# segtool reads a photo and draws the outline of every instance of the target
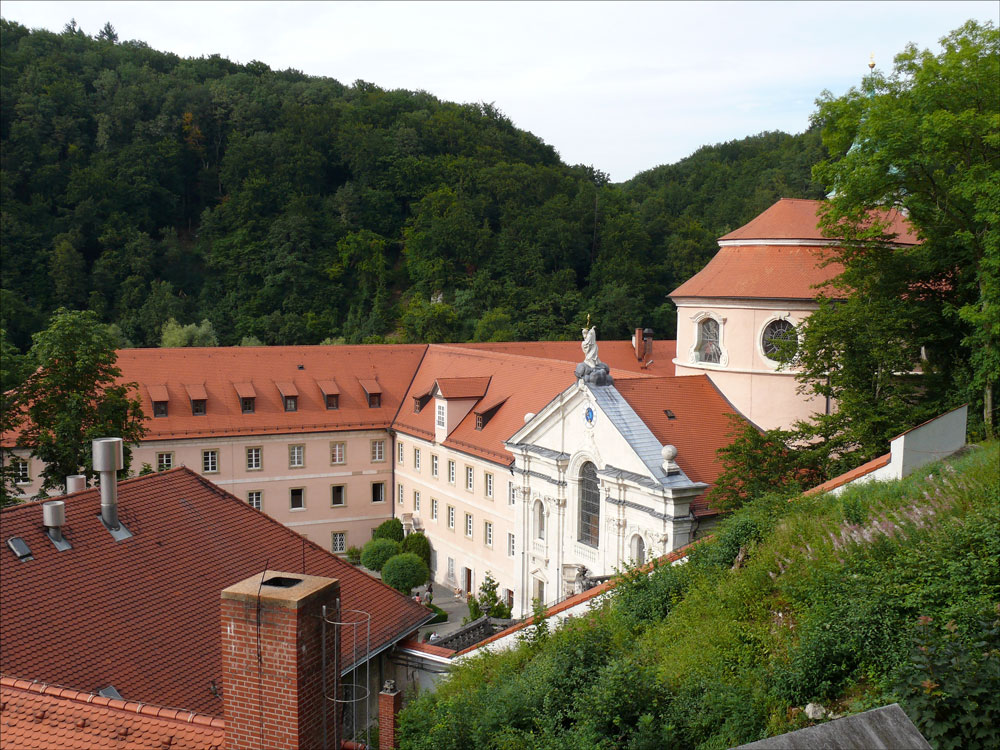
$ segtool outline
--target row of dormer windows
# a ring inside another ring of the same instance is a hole
[[[190,399],[192,416],[203,416],[207,414],[207,401],[203,399]],[[155,418],[167,417],[169,413],[168,401],[156,399],[153,403],[153,414]],[[239,400],[241,412],[245,414],[255,414],[256,397],[241,397]],[[285,412],[296,412],[298,408],[298,396],[286,395],[282,399]],[[327,410],[339,410],[339,394],[325,394],[325,406]],[[368,408],[381,408],[381,393],[371,393],[367,395]]]

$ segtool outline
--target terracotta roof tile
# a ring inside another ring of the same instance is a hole
[[[819,218],[818,211],[824,202],[815,200],[791,199],[782,198],[777,202],[743,226],[719,238],[720,242],[735,240],[776,240],[780,239],[829,241],[821,232],[818,224]],[[896,241],[900,244],[917,244],[919,240],[903,216],[894,210],[874,212],[878,219],[889,223],[889,231],[896,235]]]
[[[820,287],[844,270],[840,264],[832,263],[822,266],[824,248],[812,246],[782,246],[748,245],[722,247],[703,269],[671,293],[671,298],[692,297],[753,298],[774,299],[814,299],[820,292]],[[827,296],[838,296],[838,292],[829,286],[821,289]]]
[[[203,384],[190,384],[185,386],[185,389],[188,395],[191,400],[207,400],[207,393]]]
[[[645,366],[636,358],[634,349],[630,341],[610,340],[599,340],[599,356],[610,368],[652,375],[664,376],[675,375],[673,361],[676,350],[676,341],[654,339],[652,353]],[[470,348],[487,351],[576,363],[583,361],[581,341],[565,341],[505,342],[482,342],[450,345],[462,348]]]
[[[169,746],[173,750],[206,750],[222,747],[224,740],[224,722],[218,718],[95,697],[91,694],[3,676],[0,681],[3,709],[0,713],[0,735],[4,747],[19,748],[35,747],[71,750],[152,750]]]
[[[706,375],[666,378],[643,378],[617,382],[615,386],[662,445],[672,444],[678,448],[677,462],[690,480],[711,485],[723,470],[717,456],[717,450],[731,443],[729,415],[739,414],[718,391]],[[708,506],[703,495],[691,506],[697,516],[714,513]],[[673,419],[667,413],[667,409],[673,414]]]
[[[340,391],[339,387],[336,382],[337,381],[330,379],[332,380],[321,380],[317,381],[317,385],[324,395],[339,395]]]
[[[148,385],[149,396],[152,402],[163,401],[168,401],[169,396],[165,385]]]
[[[889,464],[891,457],[891,453],[887,453],[838,476],[831,479],[804,492],[803,495],[808,496],[828,492],[855,480]]]
[[[167,417],[148,419],[146,440],[323,431],[388,427],[426,347],[421,345],[362,346],[220,347],[166,349],[131,349],[119,351],[118,365],[122,372],[122,382],[161,383],[179,406],[170,408]],[[206,399],[206,415],[194,417],[184,405],[188,397],[184,384],[201,379]],[[335,381],[341,385],[338,410],[327,410],[323,391],[316,381]],[[288,384],[298,392],[297,411],[286,413],[275,381]],[[380,407],[369,408],[367,396],[359,380],[374,380],[377,376],[382,394]],[[245,393],[256,400],[253,414],[243,414],[239,400]],[[145,414],[153,415],[151,398],[139,388]]]
[[[294,383],[286,381],[278,381],[274,383],[283,397],[298,397],[299,393]]]
[[[436,382],[438,391],[443,399],[455,399],[482,398],[485,394],[490,382],[490,376],[484,377],[457,377],[437,378]]]
[[[220,716],[223,702],[209,691],[211,681],[221,682],[220,591],[230,585],[266,568],[339,578],[344,607],[371,612],[371,651],[375,651],[411,632],[428,618],[429,611],[183,467],[119,483],[119,518],[135,536],[116,543],[99,520],[100,493],[93,489],[65,496],[66,534],[74,548],[57,552],[43,531],[40,505],[29,503],[0,510],[0,536],[21,536],[32,549],[34,560],[21,563],[6,547],[0,548],[0,629],[3,633],[0,672],[93,691],[111,684],[126,698]],[[345,668],[356,660],[345,637],[342,657]]]

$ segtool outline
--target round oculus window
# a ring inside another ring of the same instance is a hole
[[[794,354],[797,348],[797,339],[794,325],[786,319],[776,319],[766,325],[763,331],[761,341],[762,351],[767,358],[776,361],[783,359],[783,354],[789,357]]]

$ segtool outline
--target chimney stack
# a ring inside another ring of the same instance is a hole
[[[636,328],[632,342],[637,360],[641,362],[644,358],[646,353],[643,337],[643,328]]]
[[[66,494],[70,494],[82,490],[86,488],[86,476],[82,474],[70,475],[66,477]]]
[[[379,716],[379,750],[394,750],[399,747],[396,737],[396,719],[402,704],[402,693],[397,688],[394,680],[386,680],[382,690],[379,694],[378,704]]]
[[[226,750],[285,750],[289,748],[340,748],[341,730],[334,699],[338,696],[340,673],[339,633],[335,624],[339,614],[340,583],[334,579],[285,572],[267,571],[239,582],[221,592],[222,684]]]
[[[122,469],[124,464],[123,449],[123,442],[121,438],[100,438],[92,441],[92,461],[94,470],[100,475],[101,516],[105,526],[110,530],[118,530],[120,526],[118,515],[117,486],[117,472]]]

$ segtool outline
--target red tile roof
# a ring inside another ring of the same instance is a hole
[[[887,453],[838,476],[833,478],[802,493],[804,496],[808,496],[828,492],[851,482],[889,464],[891,457],[891,453]]]
[[[224,743],[224,722],[219,718],[132,702],[120,701],[77,691],[24,680],[2,677],[0,681],[0,740],[5,748],[30,748],[70,750],[158,750],[168,747],[172,750],[220,750]]]
[[[167,417],[154,418],[148,389],[139,388],[149,431],[145,440],[323,431],[374,428],[388,428],[424,352],[426,345],[359,346],[221,347],[163,349],[131,349],[119,351],[118,362],[123,382],[164,383],[170,398]],[[205,416],[193,416],[184,384],[201,381],[207,403]],[[322,385],[334,380],[340,385],[339,409],[327,409]],[[364,383],[382,393],[380,407],[370,409]],[[286,413],[280,390],[287,389],[286,395],[298,395],[297,411]],[[247,395],[256,397],[254,414],[243,414],[239,399]]]
[[[645,366],[636,358],[634,348],[630,341],[610,340],[599,341],[599,358],[612,368],[653,375],[668,376],[675,374],[673,362],[676,351],[676,341],[654,339],[652,352]],[[576,363],[583,361],[581,341],[564,341],[506,342],[483,342],[460,344],[454,346],[532,357],[543,358]]]
[[[720,242],[736,240],[806,240],[829,241],[822,233],[818,225],[819,217],[818,211],[824,202],[815,200],[793,199],[779,199],[777,202],[743,226],[719,238]],[[904,217],[895,210],[872,212],[879,220],[888,222],[888,231],[896,235],[895,241],[899,244],[918,244],[919,240]]]
[[[703,269],[671,293],[671,298],[690,297],[708,297],[812,300],[822,291],[828,296],[839,296],[839,292],[831,287],[822,287],[832,278],[842,272],[843,267],[835,262],[822,266],[824,248],[813,246],[784,246],[749,245],[722,247]]]
[[[411,386],[407,401],[426,393],[443,372],[450,377],[471,378],[489,378],[489,386],[480,402],[485,407],[491,407],[503,402],[481,430],[476,430],[476,414],[486,411],[476,406],[445,440],[445,446],[489,460],[509,465],[514,459],[503,445],[522,426],[527,413],[537,413],[556,396],[575,382],[574,365],[570,362],[479,350],[463,346],[432,345],[429,349]],[[418,415],[410,408],[403,408],[394,424],[396,431],[427,439],[434,439],[435,430],[433,409],[424,408]],[[612,370],[616,383],[639,376],[634,373]],[[576,359],[582,362],[582,354]]]
[[[818,210],[824,203],[820,201],[792,199],[781,199],[776,203],[742,227],[719,238],[721,249],[701,271],[672,292],[671,297],[763,298],[768,299],[814,299],[820,291],[829,296],[840,296],[840,292],[824,285],[844,269],[837,263],[823,264],[826,251],[815,243],[833,244],[836,240],[824,237],[818,225]],[[918,244],[919,240],[906,220],[896,211],[872,212],[879,220],[887,221],[896,243],[904,245]]]
[[[617,389],[662,445],[671,444],[678,448],[677,463],[692,481],[712,484],[723,470],[717,456],[717,450],[731,443],[729,415],[739,415],[705,375],[667,378],[641,378],[616,382]],[[697,516],[715,513],[707,506],[704,493],[691,506]],[[672,419],[665,413],[667,409],[674,415]]]
[[[436,382],[440,396],[445,399],[455,399],[482,398],[485,394],[490,382],[490,376],[484,377],[457,377],[437,378]]]
[[[371,651],[375,652],[411,632],[428,618],[429,611],[183,467],[119,483],[120,519],[135,536],[117,543],[99,521],[100,492],[91,488],[65,497],[65,535],[74,548],[58,552],[43,532],[40,504],[28,503],[0,510],[0,537],[21,536],[31,549],[35,559],[21,563],[7,547],[0,548],[0,628],[3,634],[0,673],[93,691],[112,684],[124,698],[221,716],[223,702],[209,691],[212,680],[221,685],[220,593],[224,588],[266,568],[302,572],[340,579],[344,609],[358,609],[371,613]],[[349,638],[344,639],[342,657],[345,668],[356,661]]]

